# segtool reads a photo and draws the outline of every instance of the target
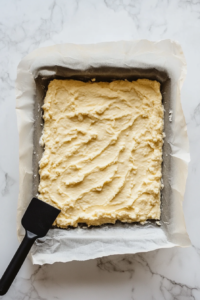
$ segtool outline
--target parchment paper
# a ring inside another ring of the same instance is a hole
[[[168,192],[168,198],[162,199],[161,227],[154,222],[148,222],[144,225],[138,224],[119,224],[88,228],[62,229],[54,228],[50,229],[47,236],[42,239],[38,239],[32,248],[31,255],[34,264],[40,264],[78,260],[84,260],[114,254],[135,253],[176,246],[190,246],[190,241],[186,231],[182,207],[186,181],[188,164],[190,159],[186,125],[182,110],[180,98],[180,92],[186,73],[186,62],[181,47],[176,42],[169,40],[154,42],[143,40],[137,41],[125,41],[87,45],[75,45],[71,44],[59,45],[38,49],[26,56],[19,64],[16,83],[16,94],[17,102],[16,107],[19,135],[19,169],[20,181],[17,217],[17,227],[19,239],[23,239],[24,231],[21,225],[21,218],[34,193],[34,175],[34,155],[40,155],[35,150],[34,137],[35,130],[41,117],[41,106],[38,107],[38,115],[36,114],[38,93],[37,82],[38,78],[46,80],[56,77],[61,70],[70,70],[75,72],[88,72],[87,70],[102,68],[120,68],[128,70],[153,70],[167,74],[170,82],[168,96],[163,92],[165,112],[165,125],[166,135],[163,155],[165,175],[165,181]],[[165,161],[171,163],[165,166]]]

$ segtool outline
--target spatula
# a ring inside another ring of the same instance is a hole
[[[26,231],[26,233],[23,240],[14,256],[2,277],[0,281],[0,295],[4,295],[8,290],[16,276],[23,263],[31,248],[36,239],[40,238],[45,236],[55,220],[60,212],[60,210],[36,198],[33,198],[28,207],[22,219],[22,224]]]

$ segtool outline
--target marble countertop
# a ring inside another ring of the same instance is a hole
[[[165,249],[134,255],[111,256],[84,262],[57,263],[53,265],[35,266],[27,259],[8,293],[1,299],[6,300],[16,299],[21,300],[46,299],[77,300],[81,299],[94,300],[128,299],[141,300],[151,299],[158,300],[193,300],[200,300],[200,240],[199,236],[200,220],[199,216],[200,202],[200,191],[199,187],[200,169],[200,87],[199,79],[200,61],[200,0],[146,0],[142,1],[136,0],[53,0],[34,1],[20,0],[0,0],[0,7],[0,142],[0,239],[1,243],[0,252],[0,277],[18,246],[16,231],[16,213],[19,185],[18,162],[18,137],[15,108],[15,84],[17,64],[29,52],[39,47],[68,42],[75,43],[93,43],[107,41],[128,40],[146,38],[152,40],[158,40],[168,38],[178,41],[182,46],[188,65],[188,73],[182,91],[182,104],[188,128],[191,156],[191,160],[183,205],[187,229],[192,243],[192,247]]]

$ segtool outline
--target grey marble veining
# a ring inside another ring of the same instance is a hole
[[[188,65],[188,73],[182,91],[182,103],[187,124],[190,143],[191,159],[183,206],[184,208],[186,224],[193,246],[185,249],[178,248],[157,250],[152,252],[133,255],[112,256],[84,262],[72,262],[65,264],[57,263],[53,265],[35,266],[27,259],[10,290],[2,299],[6,300],[15,299],[21,300],[46,299],[50,300],[57,299],[65,300],[92,299],[117,300],[125,299],[144,300],[148,299],[161,300],[187,300],[200,300],[200,240],[199,236],[200,220],[199,216],[200,206],[200,191],[199,187],[200,173],[200,86],[199,81],[200,59],[200,0],[146,0],[142,1],[136,0],[56,0],[31,1],[21,0],[0,0],[0,146],[0,238],[1,242],[0,253],[0,276],[4,270],[18,245],[16,234],[16,212],[18,192],[18,138],[15,109],[15,82],[17,66],[22,57],[31,51],[39,47],[68,42],[75,43],[92,43],[105,41],[126,40],[146,38],[152,40],[170,38],[178,41],[182,46]]]

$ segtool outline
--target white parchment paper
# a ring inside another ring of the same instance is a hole
[[[172,199],[170,207],[171,213],[169,222],[163,226],[155,226],[147,225],[123,226],[104,226],[90,229],[84,228],[78,228],[69,230],[55,229],[49,230],[48,235],[42,239],[36,241],[31,252],[33,264],[40,264],[78,260],[84,260],[114,254],[135,253],[176,246],[190,246],[190,241],[185,226],[182,204],[187,176],[188,165],[190,158],[186,124],[181,107],[180,92],[186,73],[186,62],[180,45],[170,40],[155,42],[143,40],[125,41],[87,45],[77,45],[69,44],[59,45],[38,49],[26,56],[19,64],[16,83],[16,96],[17,100],[16,107],[19,136],[19,167],[20,181],[17,220],[18,235],[21,240],[25,232],[21,225],[21,218],[31,198],[32,183],[33,126],[34,122],[33,109],[36,91],[36,87],[34,79],[37,75],[40,68],[44,66],[61,66],[73,69],[85,70],[91,67],[103,66],[141,68],[154,68],[167,71],[171,80],[171,92],[173,111],[172,117],[173,123],[170,140],[173,172],[170,182],[172,190]]]

